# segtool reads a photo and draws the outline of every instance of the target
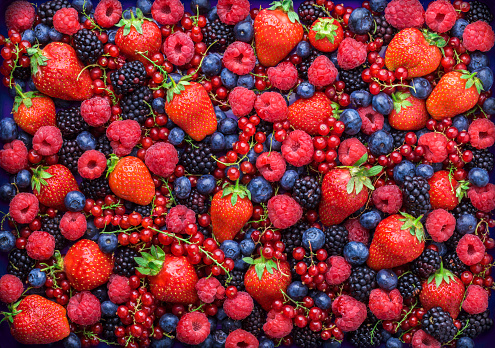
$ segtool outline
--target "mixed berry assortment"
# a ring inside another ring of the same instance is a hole
[[[186,346],[209,348],[272,348],[276,345],[337,348],[344,339],[357,347],[441,347],[473,348],[475,338],[494,326],[487,306],[493,285],[493,257],[486,252],[495,246],[488,229],[494,227],[495,185],[488,182],[495,158],[488,149],[495,143],[495,98],[490,95],[494,77],[486,54],[495,44],[491,10],[482,2],[435,0],[425,10],[418,0],[367,0],[355,9],[327,0],[305,0],[296,10],[291,0],[276,1],[267,9],[251,9],[249,0],[219,0],[215,7],[207,0],[191,0],[189,13],[179,0],[138,0],[135,7],[125,9],[118,0],[101,0],[95,7],[91,0],[50,0],[37,6],[17,0],[4,13],[9,37],[0,36],[3,81],[13,98],[13,117],[0,120],[0,167],[11,175],[9,182],[0,186],[0,199],[10,204],[1,221],[0,251],[9,255],[7,273],[0,278],[0,300],[9,306],[4,313],[14,338],[24,344],[47,344],[62,340],[65,348],[90,347],[102,342],[127,347],[170,348],[176,339]]]

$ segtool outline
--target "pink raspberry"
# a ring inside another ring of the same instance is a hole
[[[132,289],[130,287],[128,278],[118,275],[114,274],[110,276],[109,281],[107,285],[108,290],[108,294],[110,301],[116,304],[121,304],[129,301]]]
[[[229,70],[234,73],[238,75],[243,75],[247,74],[254,69],[256,62],[256,58],[253,50],[251,46],[245,42],[235,41],[227,47],[224,53],[223,60],[224,66]]]
[[[467,265],[470,266],[474,265],[480,262],[483,258],[486,250],[484,244],[478,236],[471,234],[465,234],[459,241],[456,248],[456,252],[462,262]]]
[[[444,161],[448,156],[446,148],[448,141],[444,134],[434,132],[430,132],[424,134],[420,137],[417,144],[423,146],[425,150],[424,156],[426,160],[435,163],[440,163]]]
[[[9,274],[4,274],[0,279],[0,301],[7,303],[11,303],[15,302],[19,299],[23,292],[23,284],[21,280],[17,277],[13,275]]]
[[[171,208],[169,212],[166,217],[166,225],[168,230],[174,233],[180,234],[184,233],[186,226],[191,223],[194,224],[196,223],[196,217],[195,212],[183,205],[178,205]]]
[[[207,303],[211,303],[217,299],[223,299],[225,296],[225,288],[221,284],[217,278],[212,277],[210,278],[202,278],[196,283],[195,288],[197,292],[199,299],[203,302]]]
[[[187,313],[181,317],[177,325],[176,332],[176,336],[179,341],[186,344],[192,345],[196,345],[202,343],[206,339],[210,332],[210,324],[205,314],[197,311],[193,312]]]
[[[443,242],[449,239],[453,234],[455,229],[456,221],[455,217],[450,213],[443,209],[437,209],[430,212],[427,217],[425,226],[427,231],[435,242]]]
[[[357,109],[357,110],[362,121],[361,131],[366,135],[370,135],[375,132],[382,129],[384,125],[384,116],[374,110],[371,105],[367,107],[361,107]]]
[[[482,287],[478,285],[469,285],[466,291],[466,296],[462,304],[462,309],[471,315],[483,313],[488,307],[488,292]]]
[[[81,177],[92,180],[100,177],[105,171],[107,165],[107,161],[105,155],[99,151],[95,150],[89,150],[84,152],[78,160],[78,171]]]
[[[284,121],[288,118],[289,110],[287,104],[285,100],[281,94],[276,92],[265,92],[260,95],[258,95],[256,100],[254,106],[259,117],[264,120],[270,122],[279,122]]]
[[[233,89],[229,94],[228,98],[232,111],[236,117],[241,118],[239,117],[247,116],[252,110],[254,106],[256,98],[256,94],[252,90],[246,89],[248,88],[238,86]]]
[[[9,213],[12,218],[16,223],[23,224],[28,224],[32,222],[36,217],[39,211],[39,202],[37,198],[34,194],[22,192],[14,196],[9,205]]]
[[[441,343],[431,336],[424,331],[420,329],[414,333],[411,343],[413,348],[441,348]]]
[[[163,177],[167,177],[171,175],[174,171],[177,164],[179,160],[177,151],[174,146],[169,143],[162,142],[158,142],[153,145],[147,149],[145,156],[145,163],[151,172],[155,174]]]
[[[279,181],[282,177],[286,170],[286,163],[284,159],[280,153],[274,151],[272,152],[264,152],[257,158],[256,162],[256,166],[258,170],[267,181],[271,182],[275,182]]]
[[[402,205],[402,192],[397,185],[385,185],[376,189],[372,194],[372,201],[376,208],[381,211],[388,214],[394,214],[398,212]]]
[[[0,167],[6,171],[11,174],[15,174],[21,170],[28,167],[28,151],[24,143],[20,140],[15,140],[10,143],[4,144],[3,149],[4,150],[0,150]]]
[[[184,6],[180,0],[155,0],[152,5],[151,12],[153,19],[157,21],[160,25],[173,25],[177,23],[183,17],[184,11]]]
[[[32,27],[36,16],[36,12],[33,5],[27,1],[15,1],[6,8],[5,14],[5,22],[8,29],[14,29],[20,32],[24,31]]]
[[[356,138],[348,138],[341,143],[338,149],[338,157],[340,162],[345,166],[351,166],[364,156],[367,152],[366,147]]]
[[[310,135],[305,132],[301,130],[295,130],[290,132],[287,138],[283,142],[281,149],[283,157],[288,163],[297,167],[307,165],[312,162],[312,158],[314,153],[314,147],[312,139]]]
[[[56,154],[61,149],[63,142],[62,135],[60,129],[54,126],[41,126],[36,132],[34,136],[32,141],[33,145],[33,149],[39,154],[43,156],[50,156]]]
[[[275,338],[282,338],[288,335],[292,331],[293,327],[292,320],[281,313],[271,309],[267,316],[266,322],[263,326],[263,330],[268,337]]]
[[[348,279],[351,273],[351,265],[346,261],[344,257],[340,256],[332,256],[326,260],[329,267],[325,275],[325,279],[328,285],[339,285]]]
[[[258,348],[259,344],[258,340],[253,334],[242,329],[237,329],[230,333],[227,337],[225,344],[225,348]]]
[[[250,8],[250,4],[248,0],[219,0],[217,4],[217,13],[219,17],[222,22],[228,25],[232,25],[236,24],[246,18],[249,14]]]
[[[83,118],[90,126],[95,127],[103,126],[111,117],[111,107],[108,99],[101,97],[96,96],[90,99],[84,100],[81,105],[80,112]]]
[[[71,212],[69,211],[64,213],[59,225],[61,233],[66,239],[74,241],[80,238],[85,234],[87,227],[87,222],[84,214],[80,212]]]
[[[270,82],[272,86],[280,90],[284,91],[288,91],[296,85],[298,77],[298,73],[297,70],[293,64],[289,62],[280,62],[276,67],[272,67],[268,68],[267,73]]]
[[[479,187],[473,186],[469,189],[467,194],[472,203],[475,208],[483,212],[487,213],[495,209],[495,184],[490,183],[483,187]]]
[[[495,142],[495,124],[491,121],[485,118],[480,118],[475,120],[470,124],[468,129],[468,133],[470,137],[470,142],[472,146],[478,149],[484,149],[492,146]]]
[[[411,27],[416,27],[418,28],[422,26],[425,20],[425,12],[423,7],[421,3],[417,0],[391,0],[385,9],[385,19],[394,27],[400,30]]]
[[[332,61],[328,57],[324,55],[319,55],[313,62],[310,66],[307,73],[309,83],[310,83],[317,87],[322,87],[327,86],[331,84],[337,79],[338,71]]]
[[[378,319],[383,320],[392,320],[396,319],[400,316],[402,309],[403,303],[403,299],[398,289],[395,289],[389,292],[382,289],[373,289],[370,294],[369,301],[369,307],[371,311]]]
[[[365,304],[357,300],[350,296],[346,295],[341,295],[334,300],[332,304],[332,310],[336,317],[335,322],[338,328],[345,332],[354,331],[363,323],[367,316],[367,309]]]
[[[250,315],[254,307],[254,302],[252,298],[248,293],[240,290],[234,298],[227,298],[223,304],[223,308],[225,312],[228,317],[234,320],[242,320]]]
[[[303,211],[302,207],[291,197],[287,195],[277,195],[269,199],[267,206],[268,214],[270,220],[276,228],[285,229],[293,225],[302,218]]]
[[[114,153],[118,156],[125,156],[131,153],[133,148],[139,143],[141,136],[141,130],[140,126],[138,122],[134,120],[124,120],[122,121],[115,121],[110,124],[106,131],[107,138],[110,140],[110,144],[112,148]]]
[[[50,258],[53,254],[55,250],[55,238],[50,234],[46,232],[42,231],[33,231],[28,238],[26,246],[26,250],[29,257],[33,259],[42,261]]]
[[[77,10],[73,8],[70,7],[66,8],[61,8],[54,14],[53,19],[53,25],[56,30],[62,34],[71,35],[75,34],[81,27],[79,20],[79,16]]]
[[[480,20],[479,21],[469,24],[466,27],[463,34],[463,46],[469,51],[474,51],[478,50],[483,52],[487,52],[494,46],[495,42],[495,34],[491,26],[484,21]]]
[[[443,33],[449,31],[454,25],[456,21],[457,17],[456,12],[453,6],[450,1],[444,0],[437,0],[430,3],[426,11],[425,16],[425,20],[428,27],[434,31],[439,33]]]
[[[100,320],[101,316],[101,306],[100,302],[97,297],[88,291],[84,291],[78,293],[71,297],[67,306],[67,314],[70,320],[76,324],[85,326],[92,325],[96,323]]]
[[[182,32],[176,32],[167,37],[167,38],[163,44],[162,49],[168,60],[173,64],[178,66],[182,66],[190,62],[194,54],[194,44],[191,38],[186,34]]]
[[[366,61],[367,57],[367,48],[366,44],[358,41],[352,38],[345,38],[341,43],[338,48],[337,59],[339,65],[341,69],[348,70],[353,69],[361,65]]]
[[[97,24],[104,28],[109,28],[115,25],[120,21],[122,14],[122,4],[117,0],[101,0],[98,4],[95,9],[94,18]]]
[[[345,221],[344,226],[347,229],[348,233],[348,238],[349,242],[352,241],[363,243],[363,244],[367,245],[369,241],[370,234],[369,230],[366,229],[360,224],[359,219],[347,219],[349,220]]]

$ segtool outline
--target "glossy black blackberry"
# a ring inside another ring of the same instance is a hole
[[[115,90],[116,94],[128,94],[133,92],[140,86],[144,85],[147,76],[144,64],[139,61],[126,62],[120,69],[119,69],[111,74],[110,77],[111,83]]]
[[[390,132],[393,138],[393,141],[394,149],[400,148],[405,142],[405,137],[407,133],[407,131],[403,131],[397,130],[392,128]]]
[[[17,276],[22,282],[26,281],[29,273],[34,267],[36,263],[36,261],[27,255],[27,251],[15,248],[9,253],[8,258],[7,273]]]
[[[297,11],[299,16],[299,18],[302,24],[307,26],[311,26],[318,18],[327,16],[324,11],[320,8],[315,6],[317,2],[314,0],[306,0],[299,6]]]
[[[53,17],[56,12],[62,8],[67,8],[72,6],[68,0],[52,0],[47,2],[46,2],[39,5],[37,11],[40,22],[48,26],[53,26]]]
[[[373,16],[374,24],[370,32],[374,39],[379,38],[383,38],[383,45],[388,45],[397,32],[397,30],[389,24],[385,18],[384,14],[377,16]]]
[[[342,255],[344,246],[348,243],[348,232],[344,226],[339,225],[331,226],[324,230],[325,238],[325,243],[323,249],[327,250],[328,256],[338,255]]]
[[[366,68],[362,65],[352,69],[348,70],[340,69],[339,72],[339,79],[345,83],[345,87],[344,89],[345,93],[349,94],[354,91],[364,89],[362,90],[367,90],[368,84],[362,80],[362,75],[361,77],[362,71]]]
[[[115,335],[115,329],[118,327],[123,325],[120,319],[117,315],[116,315],[109,318],[105,318],[102,320],[103,324],[103,330],[102,335],[104,339],[111,342],[115,342],[117,341],[117,337]]]
[[[300,221],[295,224],[287,229],[283,230],[281,240],[285,245],[285,251],[288,255],[292,255],[292,251],[296,248],[302,246],[302,235],[307,229],[311,227],[309,224],[303,221]]]
[[[298,202],[303,208],[310,209],[316,209],[320,201],[321,197],[321,189],[320,184],[316,178],[311,176],[308,176],[297,179],[293,188],[292,196],[296,202]]]
[[[359,301],[367,303],[371,290],[377,287],[376,278],[376,272],[370,268],[366,266],[358,266],[353,269],[349,278],[349,283],[352,296]]]
[[[95,150],[99,151],[108,157],[109,155],[113,153],[113,150],[110,144],[110,141],[105,134],[97,138]]]
[[[221,22],[219,17],[212,22],[207,24],[202,30],[204,41],[208,47],[216,41],[217,41],[213,46],[214,50],[222,51],[226,49],[229,45],[235,41],[234,30],[234,26],[225,24]]]
[[[407,273],[399,277],[398,281],[397,288],[401,294],[405,299],[414,297],[420,293],[422,289],[421,281],[415,274],[411,273]]]
[[[98,178],[93,180],[83,179],[80,185],[80,188],[87,198],[91,198],[95,200],[104,198],[108,195],[113,194],[109,186],[108,179],[103,175]]]
[[[80,60],[87,65],[96,63],[98,59],[103,53],[103,44],[93,32],[87,29],[80,29],[77,33],[73,35],[73,45],[77,55]]]
[[[255,301],[253,310],[249,316],[242,320],[241,325],[242,325],[242,329],[252,334],[256,337],[259,337],[262,333],[263,325],[265,324],[267,315],[266,311],[257,303]]]
[[[463,272],[468,270],[470,268],[462,262],[459,257],[455,251],[453,251],[446,254],[442,257],[443,265],[444,268],[449,270],[455,275],[460,278]]]
[[[14,70],[13,75],[14,79],[25,80],[29,80],[29,79],[31,76],[31,71],[30,67],[25,67],[27,68],[21,67],[16,67]]]
[[[132,94],[126,95],[122,98],[121,103],[122,112],[121,115],[124,120],[130,119],[136,121],[141,124],[143,124],[150,113],[151,112],[150,108],[153,98],[153,93],[149,87],[145,86],[138,86]]]
[[[230,275],[231,277],[229,281],[227,283],[227,277],[226,275],[222,275],[218,276],[218,278],[221,284],[225,287],[231,286],[235,286],[236,287],[238,291],[245,291],[244,280],[244,273],[243,271],[234,269],[234,270],[230,271]]]
[[[105,301],[108,300],[109,300],[108,293],[108,288],[106,284],[104,285],[102,285],[90,291],[96,297],[97,297],[100,302],[100,303]]]
[[[488,6],[488,5],[479,1],[471,1],[473,2],[469,2],[470,6],[470,10],[466,13],[465,18],[469,23],[473,23],[479,20],[486,21],[484,22],[490,23],[493,19],[493,15],[490,10]]]
[[[70,139],[74,138],[81,132],[89,129],[89,126],[84,120],[80,113],[80,109],[77,105],[68,109],[59,110],[56,114],[56,118],[57,126],[61,131],[62,135],[64,139]]]
[[[470,162],[466,163],[465,167],[467,171],[475,167],[481,168],[486,170],[490,173],[493,169],[494,165],[494,156],[489,150],[485,149],[478,149],[471,147],[465,149],[471,150],[473,154],[473,158]]]
[[[64,139],[63,144],[61,148],[58,153],[58,163],[63,165],[67,167],[72,173],[78,173],[78,161],[81,156],[84,152],[78,145],[76,140]]]
[[[356,330],[350,333],[349,338],[349,342],[353,345],[359,348],[368,348],[377,347],[380,345],[382,337],[380,330],[371,324],[363,324]]]
[[[490,330],[493,326],[493,321],[490,317],[490,312],[491,311],[487,310],[479,314],[470,315],[462,311],[457,319],[461,322],[461,329],[463,329],[461,336],[469,337],[473,339],[477,337],[481,334]]]
[[[193,145],[189,144],[180,158],[180,162],[184,167],[186,171],[190,174],[208,174],[212,172],[216,167],[216,162],[212,156],[213,154],[209,146],[205,143],[196,143]]]
[[[427,179],[419,176],[411,177],[406,175],[404,182],[402,186],[403,196],[403,204],[407,213],[415,217],[419,217],[420,215],[424,215],[431,210],[430,197],[429,193],[430,187],[428,183]]]
[[[273,123],[262,120],[261,120],[259,124],[256,127],[256,131],[265,133],[267,135],[271,133],[273,133]]]
[[[317,50],[313,49],[311,53],[307,58],[303,59],[301,63],[297,66],[298,73],[300,77],[304,80],[308,80],[308,74],[307,76],[308,70],[309,68],[315,59],[320,55]]]
[[[145,205],[133,204],[131,211],[141,214],[142,217],[146,217],[151,216],[152,210],[153,207],[151,203],[147,205]]]
[[[457,219],[461,216],[465,214],[471,214],[475,217],[478,210],[474,207],[469,199],[464,199],[451,211],[452,215]]]
[[[55,247],[57,250],[61,250],[65,248],[70,242],[63,236],[59,227],[61,219],[62,219],[63,213],[59,213],[52,218],[48,216],[41,216],[41,230],[47,232],[52,235],[55,239]]]
[[[440,307],[434,307],[427,311],[424,315],[421,321],[421,326],[424,331],[429,334],[435,338],[441,343],[445,343],[449,342],[453,339],[456,334],[458,330],[454,324],[453,320],[449,313],[445,311]]]
[[[208,198],[205,196],[199,193],[196,189],[192,189],[191,193],[189,194],[187,198],[182,200],[178,200],[181,204],[192,210],[196,213],[199,214],[203,214],[208,212]]]
[[[122,276],[129,277],[135,274],[135,270],[138,265],[137,264],[134,258],[140,256],[139,252],[132,248],[127,247],[123,247],[117,249],[114,253],[114,273]]]
[[[451,237],[446,241],[444,243],[450,251],[455,251],[460,240],[463,236],[464,235],[456,230],[455,229]]]
[[[321,332],[316,332],[311,330],[308,325],[300,329],[297,325],[294,325],[291,335],[293,339],[296,346],[304,348],[317,348],[323,346],[323,341],[321,338]]]
[[[432,249],[426,248],[423,252],[417,259],[412,262],[411,267],[411,271],[413,272],[421,278],[427,278],[437,270],[440,268],[440,264],[441,260],[438,252]]]

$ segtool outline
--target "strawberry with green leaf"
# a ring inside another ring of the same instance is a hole
[[[73,175],[68,168],[60,164],[56,164],[48,167],[39,166],[33,170],[32,183],[33,192],[38,199],[40,203],[46,206],[60,210],[66,210],[64,202],[65,196],[72,191],[79,191],[77,182]]]
[[[432,209],[441,209],[450,210],[454,209],[465,196],[470,184],[466,181],[458,181],[454,179],[452,173],[444,170],[442,170],[434,173],[434,174],[428,181],[430,188],[429,192]]]
[[[389,116],[389,123],[394,129],[406,131],[418,130],[424,128],[429,117],[426,108],[426,104],[424,100],[417,98],[406,92],[398,92],[391,95],[394,103],[394,108]]]
[[[56,126],[56,112],[53,100],[49,97],[37,92],[22,92],[19,86],[16,85],[17,94],[14,101],[13,112],[13,118],[20,128],[33,136],[39,128],[43,126]]]
[[[331,17],[323,17],[316,20],[312,25],[309,31],[308,36],[309,40],[313,47],[320,51],[325,52],[332,52],[336,50],[342,41],[344,37],[343,29],[339,22],[335,19]]]

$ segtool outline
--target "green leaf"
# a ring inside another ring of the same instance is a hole
[[[251,257],[245,257],[241,259],[248,264],[250,264],[250,265],[254,264],[254,259]]]
[[[350,178],[348,182],[346,188],[347,193],[350,194],[354,191],[354,187],[355,183],[354,184],[355,179],[354,178]]]
[[[378,175],[383,169],[383,167],[381,166],[375,166],[371,168],[367,170],[366,169],[365,175],[369,177]]]
[[[145,275],[150,275],[152,273],[150,269],[142,267],[137,267],[136,269],[141,273]]]
[[[232,206],[235,206],[237,202],[238,196],[238,194],[237,193],[233,193],[231,197],[231,202]]]
[[[135,257],[134,259],[135,261],[139,266],[146,267],[148,263],[142,258],[138,257]]]
[[[159,271],[160,269],[155,263],[151,262],[148,263],[148,268],[154,271]]]
[[[366,153],[353,165],[357,167],[358,167],[365,163],[366,162],[368,158],[368,154]]]
[[[260,263],[255,265],[255,270],[257,275],[259,279],[260,280],[261,280],[264,272],[265,266],[265,264]]]
[[[467,80],[465,87],[465,89],[469,89],[470,88],[474,85],[474,80],[472,79],[468,79],[470,80]]]
[[[358,194],[362,191],[363,187],[363,181],[362,177],[360,178],[356,178],[355,186],[356,194]]]
[[[266,270],[267,268],[268,273],[273,274],[274,270],[273,272],[273,267],[267,263],[266,266]]]
[[[272,268],[277,269],[278,269],[278,267],[276,263],[271,259],[267,261],[267,265],[270,265]]]
[[[121,27],[125,25],[126,21],[123,19],[121,19],[116,25],[117,27]]]
[[[375,189],[370,179],[368,178],[367,177],[364,181],[364,187],[365,185],[368,189],[373,190]]]

